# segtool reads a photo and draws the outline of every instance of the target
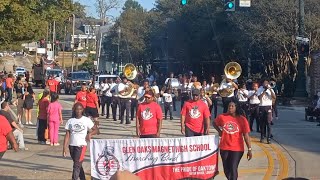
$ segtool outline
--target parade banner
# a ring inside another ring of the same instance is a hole
[[[218,171],[218,150],[219,136],[209,135],[207,136],[188,137],[178,138],[156,138],[134,139],[97,139],[91,140],[90,146],[91,164],[91,176],[97,179],[108,180],[117,170],[127,170],[138,176],[143,180],[173,180],[189,178],[202,179],[208,179],[214,177]]]

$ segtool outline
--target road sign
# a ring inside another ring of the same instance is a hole
[[[242,7],[251,7],[251,0],[240,0],[239,2],[239,6]]]

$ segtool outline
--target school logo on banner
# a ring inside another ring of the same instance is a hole
[[[188,178],[201,179],[209,179],[214,177],[218,171],[218,145],[219,137],[217,136],[212,135],[208,136],[204,136],[183,138],[167,138],[133,139],[127,139],[103,140],[99,139],[91,140],[90,146],[91,168],[91,174],[93,178],[107,180],[118,170],[127,170],[137,175],[143,180],[172,180]]]

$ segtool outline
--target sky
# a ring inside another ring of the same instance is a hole
[[[97,12],[96,14],[96,10],[95,3],[96,5],[96,0],[75,0],[86,6],[86,11],[88,16],[98,17]],[[149,10],[153,8],[154,6],[155,0],[135,0],[138,1],[145,9]],[[122,11],[122,7],[125,1],[126,0],[120,0],[118,1],[122,2],[121,8],[111,10],[108,14],[109,15],[113,15],[111,16],[118,17],[120,14],[121,9]]]

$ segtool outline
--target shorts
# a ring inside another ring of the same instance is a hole
[[[94,118],[98,118],[99,117],[98,110],[97,108],[87,107],[86,106],[85,112],[86,116]]]

